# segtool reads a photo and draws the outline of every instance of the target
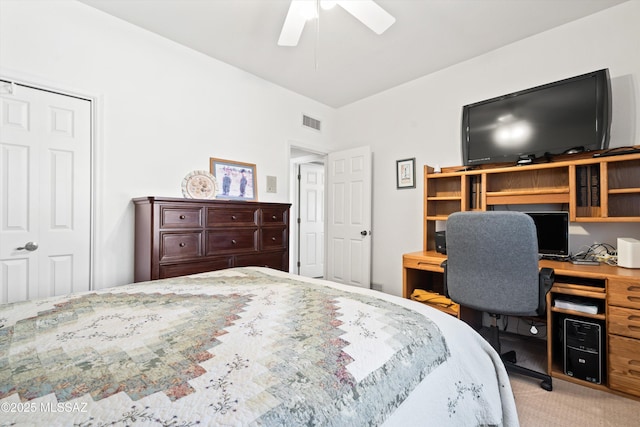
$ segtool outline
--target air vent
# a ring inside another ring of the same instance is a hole
[[[303,115],[303,126],[319,131],[321,130],[321,121],[313,118],[306,115]]]

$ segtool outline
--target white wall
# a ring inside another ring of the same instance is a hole
[[[193,170],[208,170],[210,156],[257,164],[259,200],[287,202],[289,198],[288,149],[290,141],[298,141],[321,151],[329,149],[335,110],[129,24],[75,1],[2,1],[0,5],[0,75],[99,97],[96,188],[97,200],[96,287],[105,287],[133,281],[133,242],[134,238],[132,198],[149,195],[182,197],[180,186],[184,176]],[[300,124],[302,112],[323,119],[323,134],[306,130]],[[267,174],[278,178],[278,193],[265,193]]]
[[[452,166],[461,164],[460,135],[461,107],[466,104],[603,68],[609,68],[612,80],[613,112],[610,147],[640,144],[640,47],[640,2],[632,1],[513,44],[339,109],[336,134],[342,147],[370,144],[374,153],[373,264],[372,281],[386,292],[400,295],[402,278],[401,257],[403,253],[422,250],[422,164]],[[589,245],[597,241],[615,244],[618,236],[640,237],[640,223],[623,225],[611,224],[579,224],[571,227],[571,245],[574,252],[582,245]],[[395,160],[416,157],[418,185],[416,189],[395,190]]]
[[[208,168],[209,156],[257,163],[259,199],[267,201],[289,202],[288,145],[290,141],[320,151],[370,144],[374,153],[373,282],[392,294],[401,294],[401,254],[422,249],[422,164],[460,165],[459,126],[461,105],[608,66],[612,77],[614,104],[611,146],[639,144],[640,78],[640,25],[640,2],[629,2],[430,75],[336,111],[72,0],[50,0],[12,1],[0,0],[0,74],[99,97],[97,156],[97,243],[96,286],[101,287],[122,284],[133,280],[133,197],[152,195],[181,197],[180,182],[189,171]],[[618,235],[640,237],[640,224],[617,225],[583,225],[572,227],[572,247],[598,240],[613,243]],[[417,189],[395,190],[395,160],[417,157]],[[323,134],[305,130],[299,124],[301,112],[323,119]],[[278,194],[264,193],[267,175],[278,176]]]

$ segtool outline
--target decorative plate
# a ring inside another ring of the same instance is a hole
[[[215,176],[208,172],[202,170],[198,170],[190,173],[182,180],[182,193],[185,198],[202,199],[214,199],[218,191],[218,185]]]

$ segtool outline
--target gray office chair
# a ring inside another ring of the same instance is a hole
[[[546,295],[553,284],[554,274],[552,269],[539,267],[538,247],[535,226],[531,217],[521,212],[492,211],[490,212],[460,212],[450,215],[447,221],[446,240],[447,261],[442,264],[445,268],[445,282],[446,292],[453,301],[467,307],[490,314],[492,321],[488,340],[501,356],[508,371],[527,375],[542,380],[541,388],[552,391],[552,380],[550,376],[515,364],[515,352],[501,354],[500,347],[499,330],[497,322],[501,315],[526,316],[543,316],[546,309]]]

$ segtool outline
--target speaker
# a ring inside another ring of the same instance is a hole
[[[446,254],[446,232],[444,231],[437,231],[435,234],[435,238],[436,250],[437,252],[442,254]]]
[[[604,361],[603,357],[604,337],[601,323],[590,322],[568,317],[564,319],[564,371],[566,375],[588,381],[600,385],[603,381]]]
[[[617,238],[617,253],[618,257],[617,262],[618,266],[629,268],[640,268],[640,241],[636,239],[622,237],[624,238]]]

